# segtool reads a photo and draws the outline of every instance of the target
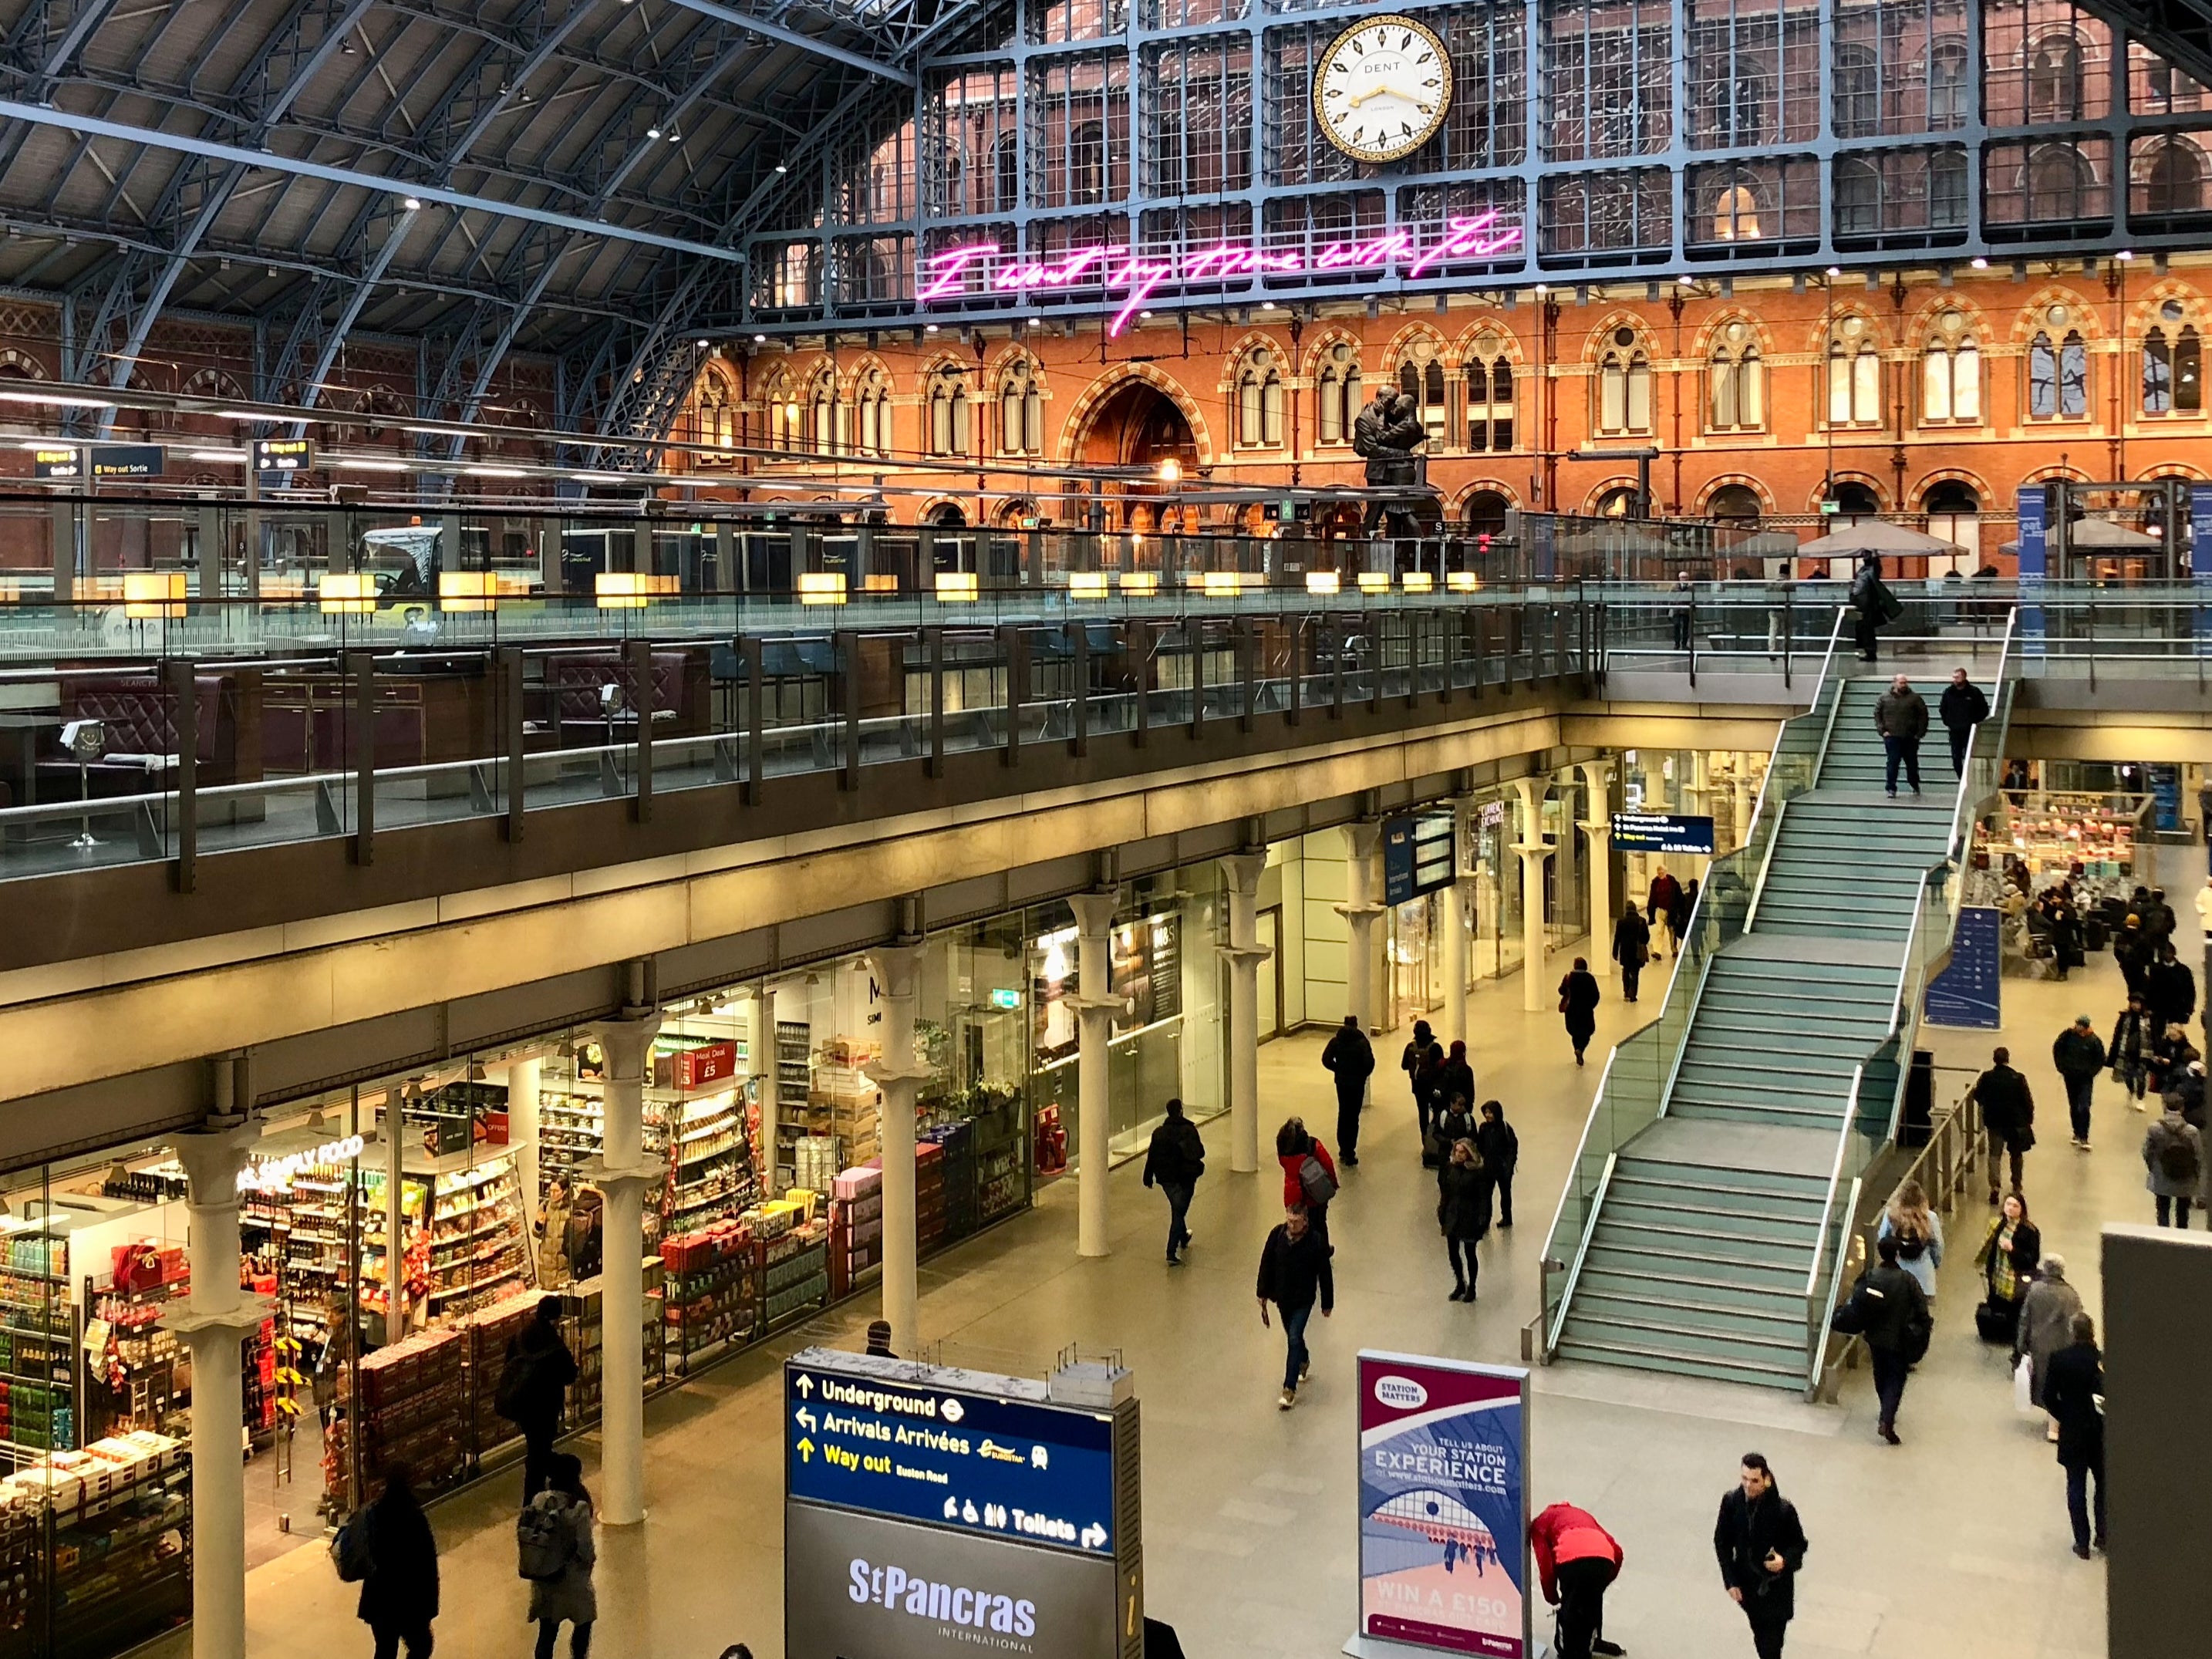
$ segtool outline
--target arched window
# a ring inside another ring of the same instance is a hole
[[[2158,321],[2148,331],[2144,338],[2142,408],[2144,415],[2195,414],[2203,410],[2202,346],[2197,329],[2185,319],[2188,308],[2178,299],[2168,299],[2160,305]]]
[[[1870,486],[1855,480],[1842,480],[1833,483],[1831,497],[1838,503],[1838,517],[1847,522],[1879,514],[1881,508],[1879,498]]]
[[[994,179],[997,211],[1012,211],[1018,204],[1019,195],[1019,151],[1018,133],[1009,131],[997,139],[994,149]]]
[[[1612,518],[1627,518],[1634,514],[1638,504],[1636,488],[1629,485],[1620,485],[1608,488],[1600,495],[1593,507],[1596,516]]]
[[[817,453],[836,453],[843,447],[844,410],[839,401],[835,371],[825,368],[816,377],[810,390],[808,433],[812,449]]]
[[[1709,426],[1714,431],[1753,431],[1764,429],[1764,368],[1753,330],[1742,319],[1732,319],[1723,327],[1714,346],[1709,368]]]
[[[1240,447],[1277,447],[1283,443],[1284,386],[1275,353],[1270,347],[1256,347],[1245,356],[1237,380],[1237,442]]]
[[[1833,164],[1834,209],[1834,232],[1842,235],[1870,234],[1881,228],[1881,177],[1873,163],[1861,156],[1839,156]]]
[[[2050,222],[2097,216],[2095,169],[2072,143],[2051,143],[2039,146],[2029,160],[2027,217],[2033,222]]]
[[[1758,240],[1762,234],[1758,201],[1755,192],[1748,183],[1737,183],[1722,190],[1714,203],[1711,229],[1713,240]]]
[[[1946,480],[1931,486],[1923,499],[1923,508],[1928,518],[1927,533],[1942,541],[1950,542],[1965,550],[1962,575],[1979,567],[1980,532],[1978,496],[1972,486],[1961,481]]]
[[[1043,451],[1043,422],[1041,391],[1035,376],[1033,365],[1025,359],[1018,359],[1008,366],[1002,377],[1000,397],[1000,434],[1001,455],[1039,456]]]
[[[2080,44],[2071,34],[2062,33],[2048,36],[2037,45],[2032,56],[2028,76],[2028,118],[2031,123],[2078,121],[2083,118],[2083,86],[2082,54]]]
[[[1077,124],[1069,132],[1068,155],[1071,203],[1093,204],[1104,202],[1107,191],[1107,154],[1105,125],[1103,121],[1091,120]]]
[[[965,456],[972,452],[972,408],[967,376],[957,368],[946,368],[939,369],[930,380],[927,396],[927,443],[932,456]]]
[[[1925,347],[1923,368],[1923,421],[1929,423],[1972,423],[1979,422],[1980,369],[1978,342],[1962,313],[1948,310],[1939,317]]]
[[[1634,328],[1623,325],[1613,331],[1598,361],[1598,432],[1607,435],[1648,433],[1651,428],[1650,362]]]
[[[1515,444],[1514,372],[1501,340],[1486,334],[1477,339],[1468,357],[1464,373],[1468,447],[1470,451],[1499,453],[1511,451]]]
[[[1322,445],[1347,444],[1364,397],[1360,368],[1351,343],[1340,341],[1328,347],[1317,380],[1317,442]]]
[[[702,379],[698,400],[697,442],[725,453],[735,447],[735,412],[727,386],[719,375],[709,374]],[[712,465],[727,458],[707,454],[700,459]]]
[[[2088,399],[2087,344],[2081,332],[2069,329],[2060,337],[2047,329],[2039,331],[2030,342],[2028,352],[2028,418],[2033,420],[2078,419],[2086,416]],[[2053,305],[2047,318],[2052,330],[2064,326],[2069,313],[2065,305]]]
[[[769,447],[778,453],[793,453],[804,447],[804,426],[800,403],[787,376],[779,370],[769,379],[765,395],[768,416]]]
[[[1953,228],[1965,225],[1967,218],[1967,168],[1963,149],[1948,147],[1940,149],[1929,161],[1929,223],[1933,228]]]
[[[2191,140],[2178,136],[2167,136],[2154,140],[2136,155],[2132,169],[2136,184],[2134,210],[2147,214],[2174,214],[2202,211],[2206,207],[2204,155]]]
[[[1746,485],[1731,483],[1723,486],[1714,491],[1708,503],[1707,516],[1717,521],[1740,526],[1755,526],[1763,514],[1763,503],[1755,490]]]
[[[1929,52],[1928,64],[1929,127],[1940,131],[1965,126],[1968,118],[1967,48],[1965,41],[1952,36],[1937,41]]]
[[[891,451],[891,403],[889,386],[880,369],[871,369],[866,374],[855,392],[854,452],[861,455],[887,459]]]
[[[1863,319],[1848,316],[1839,322],[1831,337],[1827,355],[1827,392],[1828,421],[1831,426],[1870,426],[1881,422],[1880,351]]]
[[[1838,137],[1866,137],[1878,132],[1880,112],[1880,75],[1875,53],[1867,46],[1853,45],[1838,46],[1832,55],[1833,123]]]
[[[1476,489],[1468,499],[1463,515],[1465,526],[1469,533],[1477,536],[1503,536],[1505,526],[1505,517],[1510,505],[1504,495],[1495,489]]]
[[[1431,441],[1441,442],[1445,436],[1448,422],[1446,407],[1446,377],[1436,341],[1423,335],[1411,342],[1398,370],[1399,390],[1413,401],[1415,410]]]

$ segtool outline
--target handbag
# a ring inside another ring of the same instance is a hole
[[[2015,1364],[2013,1375],[2013,1396],[2015,1411],[2025,1416],[2036,1415],[2037,1409],[2033,1401],[2033,1360],[2031,1356],[2022,1353]]]
[[[1863,1275],[1853,1285],[1850,1295],[1835,1308],[1831,1317],[1830,1330],[1838,1335],[1854,1336],[1863,1334],[1866,1328],[1865,1309],[1862,1291],[1865,1280]]]

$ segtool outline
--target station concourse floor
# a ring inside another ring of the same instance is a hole
[[[922,1325],[933,1358],[1038,1375],[1066,1343],[1122,1353],[1143,1402],[1146,1610],[1176,1626],[1190,1659],[1327,1659],[1352,1631],[1355,1577],[1352,1355],[1362,1346],[1518,1364],[1520,1328],[1534,1314],[1544,1237],[1608,1045],[1656,1011],[1665,963],[1647,972],[1643,1005],[1627,1009],[1610,979],[1589,1067],[1577,1071],[1554,1012],[1522,1012],[1518,977],[1482,986],[1472,1000],[1479,1092],[1502,1099],[1522,1138],[1515,1225],[1482,1246],[1481,1301],[1455,1305],[1396,1060],[1403,1034],[1384,1034],[1361,1154],[1332,1215],[1340,1306],[1311,1330],[1316,1372],[1293,1413],[1278,1412],[1281,1336],[1258,1325],[1252,1283],[1260,1242],[1279,1215],[1279,1176],[1270,1157],[1257,1178],[1229,1174],[1225,1120],[1206,1127],[1210,1163],[1190,1215],[1196,1241],[1180,1269],[1163,1265],[1165,1206],[1128,1162],[1112,1176],[1112,1256],[1078,1261],[1073,1182],[1044,1189],[1036,1209],[924,1265]],[[1788,1648],[1796,1659],[2094,1659],[2106,1651],[2104,1565],[2071,1557],[2060,1472],[2037,1422],[2014,1416],[2004,1357],[1973,1338],[1974,1254],[1990,1213],[1976,1185],[1954,1214],[1932,1350],[1905,1395],[1898,1449],[1876,1441],[1869,1373],[1850,1372],[1838,1407],[1809,1406],[1793,1395],[1567,1364],[1537,1371],[1532,1427],[1533,1508],[1564,1498],[1591,1510],[1623,1540],[1626,1569],[1607,1601],[1607,1632],[1633,1655],[1678,1659],[1752,1653],[1745,1621],[1721,1589],[1709,1541],[1715,1509],[1745,1449],[1765,1452],[1812,1540]],[[811,1341],[857,1347],[873,1307],[865,1297],[647,1402],[647,1522],[601,1535],[595,1659],[711,1659],[740,1639],[761,1659],[781,1656],[780,1359]],[[2100,1223],[2150,1218],[2138,1148],[2146,1121],[2100,1082],[2092,1154],[2071,1151],[2049,1042],[2077,1011],[2106,1031],[2124,997],[2108,955],[2065,984],[2006,979],[2003,1033],[1929,1032],[1940,1066],[1978,1068],[1994,1041],[2009,1041],[2038,1097],[2040,1142],[2027,1169],[2037,1221],[2095,1312]],[[527,1651],[526,1588],[515,1574],[512,1520],[520,1474],[509,1468],[431,1510],[443,1555],[441,1653],[478,1656]],[[307,1547],[256,1568],[249,1576],[247,1659],[370,1649],[323,1548]],[[1295,1109],[1333,1143],[1334,1098],[1316,1061],[1322,1036],[1302,1033],[1264,1046],[1260,1066],[1263,1141]],[[2185,945],[2194,938],[2203,849],[2160,849]],[[190,1642],[180,1632],[147,1651],[180,1659]],[[1945,1071],[1938,1097],[1954,1098],[1966,1077]]]

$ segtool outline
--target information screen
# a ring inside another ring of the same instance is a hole
[[[1382,836],[1385,902],[1401,904],[1450,885],[1455,876],[1455,817],[1448,811],[1386,820]]]
[[[1612,815],[1612,837],[1614,848],[1624,853],[1689,854],[1711,854],[1715,850],[1714,820],[1709,816],[1688,816],[1621,812]]]

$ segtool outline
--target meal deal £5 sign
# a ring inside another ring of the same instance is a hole
[[[1502,1659],[1529,1659],[1533,1654],[1527,1590],[1527,1371],[1364,1351],[1359,1356],[1359,1638]]]

